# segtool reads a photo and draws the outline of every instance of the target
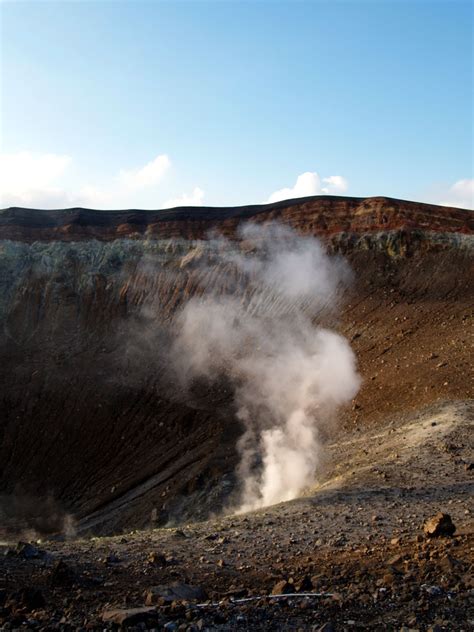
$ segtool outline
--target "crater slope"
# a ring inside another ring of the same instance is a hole
[[[212,258],[210,231],[217,231],[232,240],[237,251],[247,248],[237,229],[244,220],[263,224],[279,220],[302,234],[319,236],[331,253],[345,255],[354,270],[354,279],[338,321],[332,324],[350,340],[359,362],[364,385],[351,406],[341,414],[339,433],[370,433],[393,415],[409,413],[434,404],[472,398],[472,383],[469,379],[473,307],[473,217],[472,212],[384,198],[334,198],[325,196],[288,201],[270,205],[222,209],[213,208],[110,212],[77,209],[46,211],[13,208],[0,211],[0,391],[3,405],[0,423],[0,485],[2,520],[5,530],[23,527],[57,531],[66,515],[73,516],[78,532],[108,533],[190,519],[201,519],[220,509],[232,487],[236,459],[235,444],[240,431],[232,405],[232,394],[226,383],[214,388],[196,388],[183,399],[167,368],[167,330],[182,302],[205,291],[207,285],[225,288],[234,280],[227,267],[216,264],[205,280],[198,272],[200,260]]]

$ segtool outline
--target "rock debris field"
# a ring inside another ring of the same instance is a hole
[[[248,514],[222,517],[177,527],[136,531],[116,536],[2,544],[0,610],[1,629],[101,630],[105,629],[154,630],[366,630],[471,630],[474,624],[473,595],[473,525],[472,478],[474,473],[472,435],[472,402],[441,403],[414,415],[397,416],[363,434],[358,430],[329,446],[328,466],[317,486],[300,499]]]

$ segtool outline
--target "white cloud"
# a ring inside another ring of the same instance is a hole
[[[463,179],[454,183],[445,194],[445,199],[439,202],[441,205],[455,207],[474,209],[474,179]]]
[[[78,203],[82,206],[104,209],[142,207],[150,205],[155,208],[160,205],[155,202],[158,195],[157,188],[171,165],[171,161],[166,154],[162,154],[144,166],[128,170],[122,169],[110,182],[100,186],[87,184],[81,187],[77,195]],[[143,204],[143,193],[145,193],[145,199],[150,199],[149,203]]]
[[[328,194],[334,194],[345,193],[348,188],[348,182],[344,177],[335,175],[323,179],[323,183],[327,185],[322,188],[322,192]]]
[[[66,155],[59,155],[50,153],[44,154],[23,151],[18,153],[0,154],[0,206],[38,206],[47,207],[58,204],[62,206],[69,196],[57,185],[71,162],[71,157]]]
[[[139,189],[154,186],[160,182],[172,163],[171,162],[167,154],[157,155],[156,158],[142,167],[129,170],[121,170],[119,174],[119,180],[127,187],[131,189]]]
[[[198,187],[195,187],[193,191],[190,195],[184,193],[182,196],[168,200],[164,205],[165,208],[172,208],[182,206],[202,206],[204,201],[204,191]]]
[[[346,179],[341,176],[331,176],[321,179],[317,172],[305,172],[297,177],[295,185],[291,188],[284,188],[274,192],[269,197],[267,201],[270,203],[288,199],[324,194],[336,195],[341,194],[347,191],[348,185]]]
[[[73,160],[70,156],[47,153],[43,154],[24,151],[22,152],[0,154],[0,208],[11,206],[23,206],[35,208],[62,208],[74,206],[86,206],[105,209],[144,206],[141,194],[146,193],[153,198],[152,204],[155,208],[159,206],[154,200],[158,197],[157,187],[170,167],[171,162],[167,154],[162,154],[142,167],[121,171],[107,182],[96,186],[89,183],[79,184],[73,190],[65,188],[64,177]],[[195,189],[194,196],[198,192],[202,193],[199,189]]]

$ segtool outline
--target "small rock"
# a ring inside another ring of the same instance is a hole
[[[397,555],[388,560],[388,565],[391,566],[397,566],[403,563],[403,558],[401,555]]]
[[[154,551],[149,554],[147,559],[148,563],[153,565],[156,566],[163,567],[167,565],[167,561],[165,556],[162,554]]]
[[[294,589],[293,585],[292,585],[285,580],[282,580],[274,585],[271,594],[274,595],[287,594],[292,593]]]
[[[167,602],[171,602],[176,600],[180,601],[184,600],[189,601],[206,601],[208,597],[206,591],[200,587],[175,582],[169,586],[161,585],[150,587],[145,594],[145,604],[149,606],[163,601]]]
[[[109,553],[105,559],[105,564],[108,565],[113,565],[118,564],[122,561],[120,559],[115,553],[111,552],[112,553]]]
[[[456,528],[452,521],[450,515],[440,512],[425,522],[423,529],[425,534],[429,537],[451,536],[454,535]]]
[[[313,588],[313,584],[309,576],[306,575],[301,581],[301,582],[297,584],[295,588],[297,592],[308,592],[312,590]]]
[[[432,597],[437,597],[442,595],[443,594],[443,590],[438,586],[432,586],[424,584],[421,587],[422,591]]]
[[[36,559],[44,557],[46,555],[45,551],[38,548],[29,543],[19,542],[16,548],[16,554],[24,559]]]
[[[105,610],[102,614],[102,622],[115,623],[121,625],[134,625],[140,623],[149,621],[157,618],[158,614],[155,608],[143,607],[142,608],[120,609],[111,609]]]
[[[69,565],[66,564],[63,560],[59,560],[50,573],[49,578],[50,583],[54,586],[71,586],[76,580],[76,575]]]
[[[390,573],[387,573],[383,575],[383,577],[378,580],[377,579],[376,585],[379,587],[386,587],[391,586],[394,582],[394,575]]]
[[[325,622],[318,630],[318,632],[336,632],[333,624],[329,622]]]

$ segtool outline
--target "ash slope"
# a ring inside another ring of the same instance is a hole
[[[336,327],[353,342],[365,384],[350,409],[342,415],[343,428],[364,431],[391,415],[447,400],[463,400],[473,395],[468,385],[470,330],[473,312],[473,212],[382,198],[360,199],[323,196],[257,207],[109,212],[74,209],[59,211],[8,209],[0,212],[0,317],[2,321],[0,383],[3,413],[0,422],[0,490],[3,510],[9,521],[54,530],[59,524],[45,524],[37,498],[48,496],[60,519],[62,511],[73,514],[81,528],[109,533],[171,519],[201,518],[220,507],[232,484],[238,426],[233,418],[232,397],[227,387],[195,390],[186,401],[177,396],[166,366],[167,325],[183,301],[204,289],[195,267],[208,247],[208,230],[216,229],[242,247],[236,230],[243,219],[263,223],[278,220],[302,233],[320,236],[330,251],[346,255],[355,271],[355,283]],[[228,270],[217,265],[207,282],[223,288],[228,281]]]

